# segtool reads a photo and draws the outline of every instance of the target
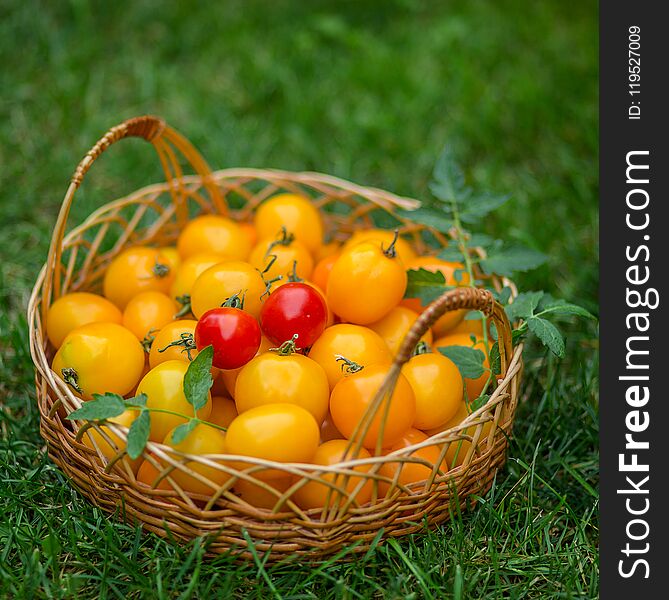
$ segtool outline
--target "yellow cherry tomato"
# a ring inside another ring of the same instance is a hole
[[[53,359],[52,368],[60,378],[67,382],[84,400],[91,400],[94,394],[103,394],[107,392],[125,395],[132,391],[139,380],[144,367],[144,351],[138,340],[129,330],[115,323],[89,323],[70,332]]]
[[[238,413],[235,402],[232,398],[221,396],[214,396],[212,399],[212,409],[207,421],[223,427],[227,428],[232,421],[238,416]]]
[[[390,247],[384,251],[380,242],[366,241],[343,251],[332,267],[327,287],[327,301],[334,313],[346,321],[362,325],[376,322],[390,312],[403,298],[407,283],[407,274],[402,262]]]
[[[314,255],[314,259],[317,263],[332,255],[340,252],[342,247],[341,243],[336,241],[332,241],[322,245],[318,251]]]
[[[143,291],[156,291],[168,294],[174,278],[175,270],[171,265],[169,257],[165,256],[158,249],[146,247],[134,247],[124,251],[112,260],[105,273],[103,283],[103,295],[118,307],[123,310],[132,297]]]
[[[263,273],[266,280],[274,279],[280,276],[285,279],[294,271],[300,279],[309,279],[313,270],[313,259],[308,249],[297,240],[283,242],[274,237],[261,239],[252,250],[249,257],[249,262],[256,268]]]
[[[177,247],[182,259],[186,259],[194,255],[202,253],[212,253],[224,256],[230,260],[246,260],[251,249],[251,244],[248,236],[238,224],[230,219],[217,215],[202,215],[191,220],[182,231],[177,242]]]
[[[257,508],[262,508],[270,510],[276,506],[285,491],[289,489],[294,481],[292,477],[283,477],[267,481],[265,481],[261,478],[259,483],[240,478],[235,483],[233,488],[240,498],[249,504]]]
[[[232,398],[234,399],[236,382],[237,378],[243,367],[229,370],[220,370],[220,377],[224,384],[225,388]],[[261,343],[256,356],[260,356],[274,346],[265,336],[261,336]]]
[[[172,360],[161,363],[147,373],[141,381],[137,389],[137,394],[147,394],[147,407],[154,409],[160,409],[176,413],[172,414],[157,412],[150,412],[151,421],[150,440],[156,442],[162,442],[170,431],[194,415],[194,408],[186,399],[183,388],[183,380],[189,365],[181,360]],[[208,393],[207,403],[197,413],[197,417],[207,421],[211,411],[211,397]]]
[[[413,356],[402,368],[402,372],[410,383],[416,398],[416,413],[413,423],[414,428],[425,430],[440,426],[448,422],[457,412],[459,408],[463,403],[463,382],[459,370],[451,360],[436,351]]]
[[[243,222],[238,224],[242,230],[249,239],[250,247],[253,247],[257,242],[258,237],[257,232],[254,225],[250,223],[245,223]]]
[[[320,426],[324,419],[328,409],[329,395],[329,386],[327,377],[322,367],[312,359],[296,353],[283,355],[279,352],[267,352],[254,358],[242,368],[236,380],[234,398],[239,414],[258,406],[275,403],[286,403],[295,404],[309,411]]]
[[[225,433],[206,424],[200,423],[194,427],[183,440],[177,443],[173,441],[174,430],[170,431],[164,440],[164,444],[183,454],[197,455],[222,454],[226,453]],[[230,478],[230,474],[221,469],[194,461],[186,461],[184,467],[197,475],[209,480],[211,484],[202,481],[195,476],[176,468],[172,471],[170,475],[174,482],[187,492],[204,495],[211,495]],[[172,456],[179,461],[178,456]]]
[[[303,463],[311,461],[317,449],[319,440],[319,427],[312,415],[305,409],[294,404],[284,404],[278,403],[259,406],[241,413],[228,427],[226,439],[228,453],[278,462],[299,462]],[[280,479],[285,477],[287,473],[277,470],[269,470],[262,473],[262,479]],[[237,466],[241,470],[247,469],[250,464],[240,461]]]
[[[181,259],[180,255],[176,246],[166,246],[158,248],[161,254],[165,259],[168,265],[171,269],[173,273],[176,273],[180,267],[181,263]]]
[[[441,272],[445,278],[446,285],[453,286],[466,286],[470,285],[470,279],[468,274],[464,271],[465,267],[462,263],[444,261],[435,257],[426,256],[414,258],[405,265],[408,270],[424,269],[431,272]],[[435,336],[441,336],[461,322],[467,312],[466,310],[457,310],[455,311],[449,311],[439,318],[432,328]],[[418,313],[422,313],[425,307],[421,302],[421,300],[416,298],[408,298],[401,301],[402,305],[413,310]],[[460,280],[458,281],[455,276],[456,272],[460,272]]]
[[[464,378],[464,383],[466,388],[467,396],[470,402],[478,398],[481,394],[488,380],[490,373],[490,367],[488,359],[489,347],[487,351],[483,339],[467,332],[447,335],[438,339],[432,344],[437,352],[439,347],[458,346],[472,347],[481,351],[484,355],[483,365],[484,371],[482,375],[475,379]],[[475,342],[471,340],[473,335]]]
[[[364,367],[361,371],[352,374],[341,380],[332,391],[330,402],[330,410],[335,426],[347,439],[351,439],[355,433],[356,439],[362,436],[362,445],[371,450],[376,449],[379,436],[382,436],[380,445],[383,449],[396,443],[411,425],[415,417],[416,401],[412,388],[407,379],[400,373],[397,379],[392,395],[386,395],[372,416],[366,416],[366,412],[371,405],[391,366],[378,364]]]
[[[258,318],[263,304],[267,287],[260,272],[249,263],[238,261],[229,261],[217,264],[207,269],[196,279],[191,292],[191,308],[193,313],[198,319],[208,310],[219,307],[228,299],[236,295],[245,299],[243,309]]]
[[[110,430],[108,426],[104,425],[100,425],[101,432],[92,427],[86,430],[81,439],[84,444],[90,448],[96,450],[96,448],[110,461],[114,459],[118,454],[125,451],[126,447],[126,441],[118,435]],[[109,422],[129,428],[137,416],[136,411],[128,410],[118,416],[107,419]],[[134,473],[136,473],[142,460],[141,457],[133,460],[126,455],[121,460],[129,466]]]
[[[409,457],[423,461],[422,463],[398,460],[394,462],[390,461],[383,464],[379,470],[379,474],[394,480],[397,476],[397,484],[405,486],[427,480],[432,474],[434,465],[440,462],[440,449],[438,445],[433,445],[420,448],[411,453]],[[411,428],[404,434],[400,440],[384,453],[386,455],[392,452],[427,440],[428,436],[421,431]],[[385,496],[392,485],[385,481],[379,481],[379,495]],[[435,477],[448,471],[447,463],[442,460]]]
[[[168,481],[167,477],[163,478],[156,484],[163,468],[163,465],[159,471],[149,460],[145,459],[140,465],[136,477],[137,481],[153,489],[166,490],[174,489]],[[154,456],[154,460],[159,462]],[[169,476],[171,477],[171,472]]]
[[[59,348],[67,335],[73,330],[84,325],[97,322],[122,323],[122,313],[113,303],[99,295],[81,292],[74,292],[62,296],[53,303],[48,309],[46,326],[48,338],[55,348]]]
[[[447,332],[449,335],[459,333],[473,334],[479,338],[483,337],[483,321],[479,318],[470,319],[464,318],[461,322],[452,328]]]
[[[362,242],[368,241],[372,241],[378,244],[382,244],[384,248],[388,248],[393,242],[395,235],[394,231],[382,229],[367,229],[365,230],[357,230],[345,243],[343,248],[347,250],[352,247]],[[416,253],[408,242],[399,236],[395,244],[396,252],[404,264],[416,257]]]
[[[345,360],[337,360],[340,356],[353,363],[363,366],[380,363],[389,363],[393,358],[384,340],[372,330],[358,325],[346,324],[338,324],[327,328],[316,341],[309,352],[309,358],[319,363],[326,373],[331,390],[348,373]]]
[[[189,301],[193,285],[200,274],[201,274],[210,267],[226,260],[220,255],[209,253],[200,253],[191,256],[183,261],[176,272],[175,278],[170,290],[170,294],[175,300],[184,296],[188,296]]]
[[[263,202],[258,208],[255,214],[254,223],[259,239],[276,236],[283,227],[308,249],[312,253],[317,252],[322,245],[323,237],[323,224],[321,216],[317,208],[305,197],[295,194],[286,193],[274,196]]]
[[[380,320],[368,325],[369,328],[379,334],[387,344],[392,354],[396,355],[405,337],[415,322],[419,315],[413,311],[403,306],[397,306]],[[432,343],[432,333],[429,329],[420,340],[424,342],[428,345]]]
[[[336,506],[341,507],[346,504],[357,505],[363,505],[371,499],[373,480],[354,475],[336,474],[331,472],[320,474],[316,480],[312,480],[294,492],[293,497],[296,503],[304,510]],[[353,460],[352,450],[346,451],[350,443],[346,440],[336,439],[325,442],[319,446],[311,462],[316,465],[330,466],[345,461]],[[348,468],[348,470],[365,473],[371,469],[371,464],[364,464]],[[360,448],[355,459],[366,459],[371,458],[371,454],[364,448]]]
[[[154,335],[151,344],[149,355],[149,364],[152,369],[162,363],[171,360],[180,360],[187,363],[194,359],[198,354],[194,340],[194,331],[197,324],[196,320],[183,319],[170,322],[165,325]]]
[[[336,252],[325,257],[318,262],[314,268],[311,278],[314,283],[321,289],[324,294],[327,292],[327,286],[332,268],[340,255],[340,251],[336,251]]]
[[[140,342],[146,340],[149,344],[153,335],[168,323],[173,321],[178,308],[175,302],[168,296],[162,293],[149,291],[140,293],[132,298],[126,306],[123,313],[123,325],[135,335]]]

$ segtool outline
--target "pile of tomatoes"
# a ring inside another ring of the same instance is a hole
[[[103,277],[102,294],[70,293],[55,300],[47,315],[48,338],[56,350],[51,369],[85,401],[97,394],[113,393],[128,398],[145,393],[151,414],[150,439],[189,454],[239,455],[238,470],[249,466],[244,457],[274,461],[330,465],[340,462],[351,439],[360,440],[359,459],[388,453],[427,439],[429,435],[457,424],[467,415],[467,400],[478,397],[488,377],[463,381],[457,366],[436,349],[447,345],[483,345],[481,320],[464,320],[465,311],[448,312],[425,334],[414,355],[403,367],[390,400],[366,420],[364,415],[389,370],[394,355],[423,307],[417,299],[405,298],[408,269],[442,271],[449,286],[469,284],[463,265],[416,254],[409,242],[388,229],[359,230],[343,243],[325,242],[323,217],[309,200],[296,194],[279,194],[262,202],[250,223],[238,223],[224,216],[208,215],[194,217],[180,233],[175,247],[131,247],[112,259]],[[184,393],[184,379],[190,362],[206,346],[213,346],[213,384],[205,405],[197,411],[198,424],[177,444],[171,439],[175,428],[194,415]],[[344,486],[357,505],[370,500],[372,482],[328,473],[296,490],[292,499],[305,510],[325,505],[333,483]],[[161,479],[152,461],[126,458],[141,484],[169,489],[171,480],[193,494],[210,494],[212,489],[199,478],[178,470]],[[386,463],[381,474],[406,484],[426,480],[441,455],[437,446],[425,446],[414,453],[423,463]],[[276,498],[260,487],[239,478],[233,491],[256,506],[271,506]],[[285,472],[269,468],[253,475],[281,492],[294,482]],[[91,430],[82,440],[113,456],[117,451],[107,441],[123,446],[120,439]],[[223,484],[231,475],[199,462],[190,462],[190,470],[216,484]],[[460,463],[467,452],[465,444],[452,444],[439,469],[443,472]],[[129,410],[109,420],[129,427],[137,415]],[[384,494],[389,484],[381,483],[378,494]],[[370,465],[359,465],[354,470],[367,471]]]

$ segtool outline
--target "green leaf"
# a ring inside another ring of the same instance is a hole
[[[484,315],[481,311],[477,310],[471,310],[465,315],[464,320],[478,320],[478,321],[482,320]]]
[[[174,429],[172,433],[171,438],[172,443],[177,444],[181,443],[195,428],[198,424],[198,420],[192,419],[185,423],[181,424]]]
[[[505,310],[510,321],[513,322],[521,318],[523,319],[527,319],[532,316],[544,294],[541,290],[537,292],[531,292],[521,293],[514,299],[512,303],[505,307]]]
[[[476,399],[470,404],[470,409],[472,413],[477,410],[486,404],[491,397],[487,394],[483,394]]]
[[[442,249],[436,256],[440,259],[449,262],[458,262],[463,263],[464,257],[458,246],[454,244]]]
[[[452,289],[451,286],[447,286],[444,274],[440,272],[434,272],[422,269],[407,269],[408,282],[404,297],[407,298],[420,298],[422,306],[426,306],[443,294],[447,290]]]
[[[512,275],[517,272],[524,272],[536,268],[545,263],[548,257],[544,254],[535,250],[517,245],[511,246],[494,248],[489,251],[488,256],[480,261],[481,268],[488,274],[507,275]]]
[[[213,383],[211,372],[213,357],[213,346],[210,345],[202,349],[195,358],[190,363],[184,377],[183,386],[185,396],[188,402],[193,406],[195,411],[200,409],[205,406],[208,398],[208,392]]]
[[[527,322],[529,329],[558,357],[563,358],[565,354],[565,343],[559,331],[552,323],[545,319],[538,317],[530,317]]]
[[[123,398],[119,394],[105,393],[104,395],[94,394],[92,400],[86,402],[78,409],[67,415],[67,419],[72,420],[102,420],[112,418],[121,415],[126,409]]]
[[[520,341],[524,338],[525,334],[525,332],[519,329],[515,329],[513,330],[512,331],[512,347],[516,347]]]
[[[442,232],[448,232],[453,226],[453,222],[444,211],[430,208],[422,207],[414,210],[399,210],[398,215],[412,221],[412,222],[428,226]]]
[[[488,247],[496,241],[492,237],[486,234],[476,233],[471,233],[467,242],[467,245],[471,247]]]
[[[458,368],[463,378],[471,379],[475,379],[481,376],[486,370],[483,365],[485,357],[484,353],[480,350],[472,347],[453,345],[438,348],[439,352],[451,360]]]
[[[485,193],[485,194],[469,196],[465,201],[460,204],[460,219],[465,223],[471,224],[478,223],[484,217],[507,202],[511,197],[508,195],[496,195]]]
[[[131,398],[125,400],[126,407],[146,406],[148,398],[146,394],[143,393],[138,395]]]
[[[127,440],[127,448],[128,456],[133,460],[137,458],[141,455],[145,448],[149,438],[151,422],[150,415],[148,410],[142,410],[139,415],[132,423],[129,429]]]
[[[490,349],[490,360],[491,370],[494,375],[501,375],[501,358],[499,348],[499,342],[495,342]]]
[[[585,309],[577,305],[561,300],[556,300],[541,307],[541,314],[552,313],[558,315],[574,315],[583,317],[589,319],[596,320],[595,316]]]
[[[469,194],[469,190],[465,187],[464,175],[456,161],[450,146],[445,146],[436,162],[433,174],[433,181],[429,187],[436,198],[444,202],[458,201],[465,197]]]
[[[504,305],[508,304],[511,297],[511,292],[512,292],[511,288],[505,286],[499,293],[495,292],[494,295],[499,302]]]

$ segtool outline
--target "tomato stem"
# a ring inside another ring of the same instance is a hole
[[[424,341],[419,341],[414,350],[411,357],[415,356],[431,353],[432,351],[428,344]]]
[[[169,265],[161,263],[156,260],[156,261],[152,269],[152,271],[156,277],[160,278],[164,278],[169,274],[170,270]]]
[[[78,384],[78,374],[74,368],[62,368],[61,372],[64,381],[69,385],[76,391],[81,394],[83,394],[83,391]]]
[[[193,334],[189,332],[182,332],[178,340],[174,340],[167,345],[163,348],[158,350],[159,353],[165,352],[168,348],[173,347],[177,347],[182,346],[183,348],[180,352],[186,352],[189,360],[190,361],[194,360],[190,353],[194,350],[197,350],[194,340]]]
[[[153,342],[155,338],[155,335],[152,335],[158,330],[154,328],[151,328],[144,337],[142,341],[140,342],[145,352],[145,353],[149,353]]]
[[[191,304],[191,298],[189,294],[184,294],[175,298],[178,303],[182,306],[174,316],[175,321],[176,320],[192,313]]]
[[[384,249],[382,243],[382,249],[385,256],[389,258],[396,258],[397,254],[396,249],[396,243],[399,237],[399,230],[395,229],[394,233],[394,237],[391,243],[387,249]]]
[[[287,274],[288,281],[291,282],[303,282],[304,280],[305,279],[299,277],[296,270],[297,264],[297,260],[294,260],[293,263],[291,272]]]
[[[362,370],[364,366],[349,359],[342,355],[336,354],[335,355],[336,362],[340,362],[342,371],[348,374],[353,374],[358,372]]]
[[[282,225],[281,229],[277,235],[277,238],[269,244],[266,252],[265,257],[270,256],[272,251],[274,247],[279,246],[288,246],[294,241],[295,237],[293,233],[288,233],[286,227]]]
[[[245,295],[248,290],[240,291],[229,297],[221,304],[221,307],[237,308],[238,309],[243,310],[244,307]],[[241,298],[239,297],[241,293]]]
[[[274,352],[281,356],[288,356],[300,350],[301,349],[296,346],[296,342],[298,338],[298,334],[294,334],[291,339],[284,342],[278,347],[269,349],[270,352]]]

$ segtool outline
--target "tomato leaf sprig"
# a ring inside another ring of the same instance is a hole
[[[415,210],[400,211],[401,216],[449,235],[455,242],[439,251],[436,257],[449,262],[461,262],[473,285],[485,285],[484,281],[477,280],[475,268],[484,275],[492,274],[509,276],[534,269],[545,263],[549,257],[536,249],[525,247],[515,242],[508,243],[484,234],[472,233],[466,227],[480,225],[483,219],[510,199],[510,195],[498,195],[477,191],[466,184],[464,174],[454,157],[452,149],[446,146],[436,162],[430,189],[434,197],[433,207],[421,207]],[[556,299],[541,291],[519,294],[511,303],[511,289],[505,288],[500,292],[490,289],[498,301],[504,305],[509,319],[516,327],[512,332],[512,341],[514,346],[530,332],[559,358],[565,355],[565,342],[558,328],[546,318],[573,315],[590,319],[596,318],[580,306]],[[490,368],[484,367],[485,353],[474,347],[476,339],[472,338],[472,346],[453,346],[437,349],[455,363],[463,378],[474,379],[488,372],[488,380],[483,389],[487,388],[493,377],[501,372],[499,346],[496,340],[490,348],[488,357]],[[405,298],[419,298],[424,306],[428,304],[453,287],[447,285],[443,274],[429,272],[422,268],[407,271],[408,282]],[[484,348],[488,348],[489,332],[486,319],[479,313],[475,317],[483,320]],[[484,394],[469,405],[470,410],[475,410],[484,404],[488,397]],[[493,325],[490,329],[490,338],[497,340],[497,333]],[[458,282],[463,275],[456,272],[454,276]]]
[[[213,384],[211,373],[213,357],[213,346],[207,346],[190,362],[184,377],[183,386],[184,395],[193,408],[193,416],[189,416],[170,410],[148,407],[146,393],[127,399],[115,393],[93,394],[93,400],[88,401],[67,416],[68,420],[84,420],[101,424],[108,420],[119,416],[127,410],[135,410],[140,413],[130,426],[127,437],[127,454],[132,459],[136,459],[142,454],[149,440],[151,425],[151,412],[164,413],[182,417],[186,422],[176,427],[173,431],[171,440],[175,445],[184,440],[197,425],[202,423],[225,431],[225,428],[197,417],[197,411],[206,406],[209,390]]]

